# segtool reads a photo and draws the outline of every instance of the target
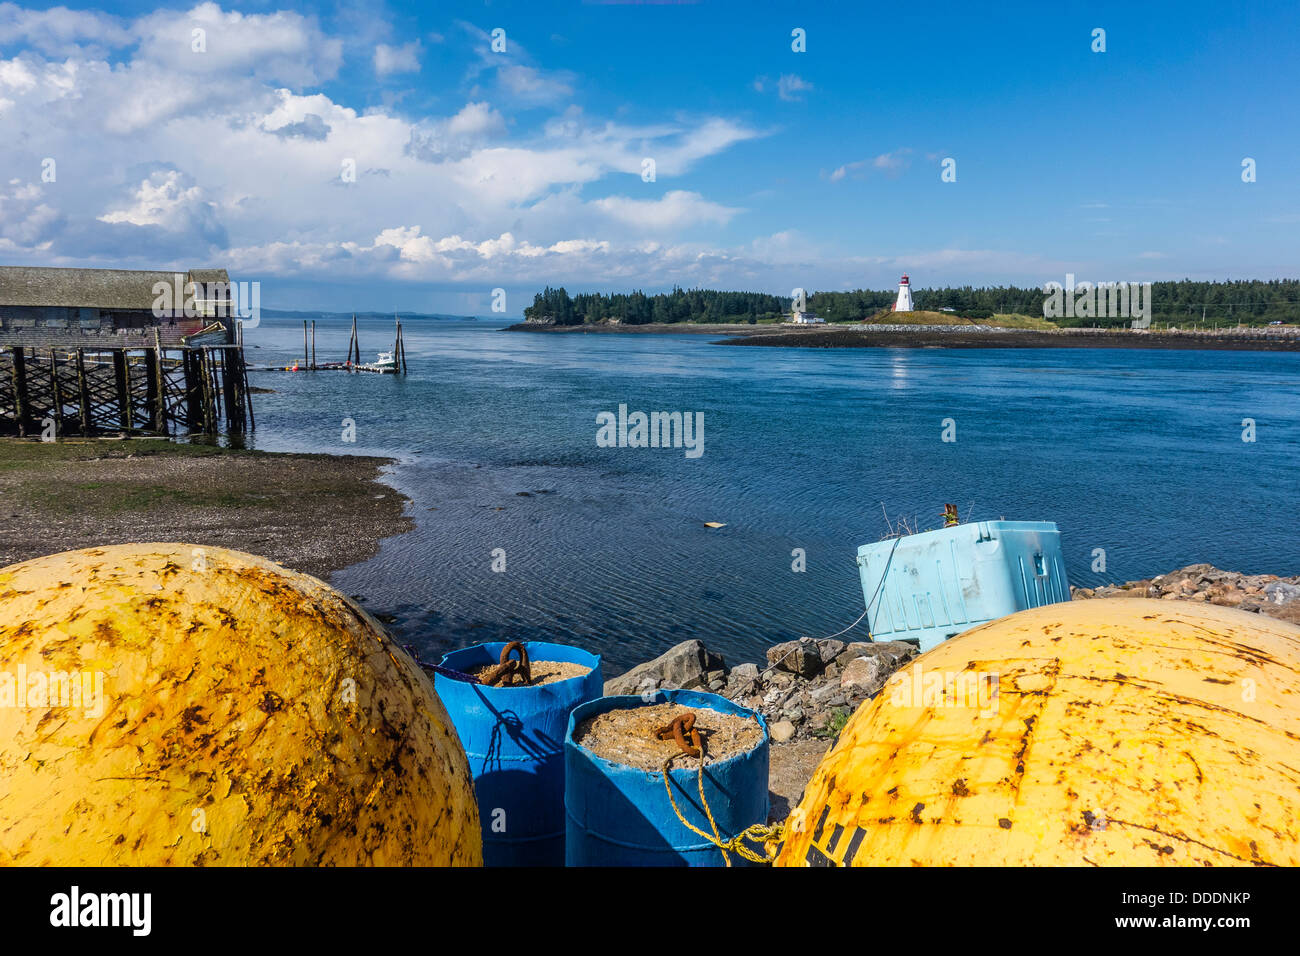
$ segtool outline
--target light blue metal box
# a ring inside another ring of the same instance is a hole
[[[974,626],[1026,609],[1071,600],[1061,549],[1060,534],[1054,522],[1002,521],[972,522],[860,546],[857,559],[872,636],[879,640],[906,640],[918,643],[923,652]]]

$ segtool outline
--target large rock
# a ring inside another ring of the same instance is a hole
[[[821,671],[822,665],[819,649],[811,639],[802,639],[785,642],[771,647],[767,650],[766,655],[769,666],[790,673],[805,677],[810,677]]]
[[[1270,603],[1280,605],[1287,604],[1300,598],[1300,585],[1292,584],[1284,581],[1278,580],[1264,586],[1263,591]]]
[[[890,676],[905,663],[917,655],[917,648],[908,642],[896,641],[881,642],[854,642],[843,651],[838,659],[842,669],[839,681],[839,688],[852,699],[859,699],[872,696],[880,691]]]
[[[751,662],[747,662],[738,665],[730,671],[730,679],[737,681],[752,681],[758,679],[759,675],[758,665]]]
[[[673,647],[656,659],[637,666],[605,683],[604,692],[606,696],[631,695],[654,689],[693,689],[708,686],[710,672],[725,671],[725,665],[721,655],[709,651],[700,640],[688,640]]]
[[[905,641],[878,641],[874,642],[851,642],[838,655],[837,662],[841,668],[847,667],[850,662],[859,657],[879,658],[883,666],[891,672],[920,653],[916,645]]]
[[[840,679],[840,689],[855,696],[866,697],[876,693],[883,687],[887,678],[880,657],[856,657],[845,666]]]
[[[792,722],[788,720],[781,720],[771,725],[769,731],[772,742],[777,744],[786,743],[794,737],[796,728]]]
[[[841,641],[830,639],[815,639],[804,637],[797,640],[784,642],[768,649],[766,655],[769,666],[806,678],[814,677],[821,672],[825,665],[836,659],[846,645]]]

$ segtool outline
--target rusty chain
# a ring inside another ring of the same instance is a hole
[[[504,646],[500,655],[499,664],[480,678],[481,683],[492,686],[504,686],[519,685],[526,686],[531,683],[531,671],[528,653],[522,642],[512,641]],[[518,660],[510,658],[513,652],[518,654]]]
[[[695,727],[696,715],[691,711],[678,716],[669,724],[656,731],[656,737],[661,740],[674,739],[683,753],[688,756],[702,759],[703,753],[703,745],[699,730]]]

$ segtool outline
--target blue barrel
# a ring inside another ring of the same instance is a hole
[[[557,661],[577,663],[592,668],[588,674],[534,687],[493,687],[460,681],[436,673],[434,683],[439,697],[448,710],[470,764],[481,823],[485,866],[562,866],[565,854],[563,739],[572,708],[599,697],[604,690],[599,657],[574,647],[540,642],[524,642],[531,661]],[[472,672],[482,666],[498,663],[504,642],[477,645],[445,654],[440,665],[461,672]]]
[[[724,842],[755,823],[768,822],[769,741],[767,726],[761,715],[714,694],[680,690],[661,690],[650,696],[609,696],[578,706],[570,717],[565,743],[566,864],[572,866],[724,866],[720,850],[684,826],[667,797],[662,772],[651,772],[605,760],[573,741],[577,725],[600,713],[668,702],[756,719],[764,739],[752,751],[715,762],[705,762],[704,794]],[[686,819],[706,833],[713,832],[700,802],[696,768],[670,769],[674,800]],[[732,865],[745,864],[744,859],[731,852]]]

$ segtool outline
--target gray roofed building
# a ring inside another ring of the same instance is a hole
[[[155,330],[163,344],[175,344],[214,321],[223,322],[233,342],[234,317],[231,302],[229,275],[225,269],[196,269],[185,272],[8,266],[0,268],[0,345],[74,346],[91,344],[87,339],[106,346],[152,345]]]

